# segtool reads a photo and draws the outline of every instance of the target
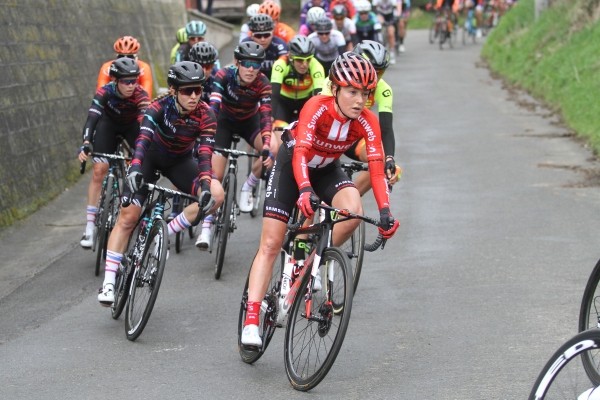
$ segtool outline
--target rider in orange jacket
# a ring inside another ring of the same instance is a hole
[[[143,61],[139,60],[137,54],[141,46],[137,39],[131,36],[123,36],[116,40],[113,47],[116,54],[115,58],[124,57],[135,59],[140,69],[140,74],[138,80],[138,82],[152,99],[153,87],[153,82],[152,71],[150,65]],[[110,82],[111,78],[109,74],[110,66],[114,60],[109,60],[103,64],[98,74],[96,90]]]

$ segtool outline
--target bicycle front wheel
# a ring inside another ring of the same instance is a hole
[[[165,267],[167,254],[167,223],[160,219],[154,221],[146,242],[146,246],[142,257],[138,266],[134,266],[133,276],[131,282],[126,310],[125,323],[127,338],[133,341],[141,334],[148,321],[157,297]]]
[[[579,323],[579,332],[594,328],[600,328],[600,259],[595,266],[589,278],[585,288],[580,308]],[[582,357],[584,367],[588,375],[592,381],[600,384],[600,351],[588,351]]]
[[[229,173],[225,178],[223,185],[223,188],[225,192],[225,199],[221,207],[221,209],[216,221],[215,238],[217,244],[214,279],[220,279],[223,265],[227,242],[231,227],[233,208],[233,204],[235,193],[235,187],[234,183],[235,177],[234,173]]]
[[[285,365],[288,378],[294,389],[302,391],[307,391],[317,386],[327,374],[335,361],[343,342],[350,318],[353,293],[352,273],[348,266],[348,261],[344,252],[338,248],[333,247],[325,250],[317,273],[321,275],[322,287],[317,291],[313,290],[311,299],[305,301],[305,294],[312,274],[308,273],[304,277],[291,309],[288,318],[285,340]],[[333,312],[332,296],[337,296],[341,299],[344,312],[340,315]]]
[[[580,395],[599,385],[597,382],[590,382],[583,369],[581,361],[585,355],[591,352],[597,352],[600,346],[600,329],[592,329],[580,333],[573,337],[562,345],[552,356],[543,368],[536,381],[529,396],[529,400],[546,400],[567,399],[571,400],[579,398]]]

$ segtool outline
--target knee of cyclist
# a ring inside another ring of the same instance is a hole
[[[271,261],[278,255],[281,249],[281,239],[277,239],[273,237],[264,237],[261,243],[260,249],[262,254]]]
[[[92,177],[92,181],[95,183],[100,183],[103,181],[104,177],[108,171],[108,166],[107,164],[99,163],[94,164],[94,165]]]

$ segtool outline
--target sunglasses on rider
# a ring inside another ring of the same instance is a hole
[[[303,57],[293,56],[292,59],[294,61],[301,62],[305,62],[310,63],[310,62],[313,58],[313,56]]]
[[[242,67],[247,68],[252,68],[256,70],[260,69],[261,67],[261,62],[257,61],[249,60],[240,60],[239,62]]]
[[[330,32],[318,32],[318,35],[321,36],[325,36],[330,35]]]
[[[202,87],[200,86],[193,86],[189,87],[179,88],[178,92],[186,96],[190,96],[193,94],[197,95],[195,96],[200,96],[202,93]]]
[[[269,38],[272,34],[271,32],[267,32],[265,33],[253,33],[253,35],[252,35],[254,38],[263,39]]]
[[[119,79],[119,83],[126,85],[133,85],[137,83],[138,81],[137,77],[132,79]]]

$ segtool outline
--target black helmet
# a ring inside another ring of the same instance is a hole
[[[110,66],[109,75],[117,79],[128,77],[138,77],[140,74],[140,69],[137,61],[131,58],[127,57],[120,57],[113,61]]]
[[[331,20],[325,17],[317,20],[315,24],[315,31],[319,33],[326,33],[331,32],[332,28],[333,28],[333,24]]]
[[[273,31],[274,27],[273,19],[269,15],[265,14],[258,14],[252,17],[251,17],[248,23],[248,27],[252,33],[268,32]]]
[[[190,60],[197,63],[202,64],[211,64],[215,63],[218,58],[218,51],[215,46],[208,42],[198,42],[193,45],[189,53]]]
[[[253,41],[246,41],[239,44],[234,51],[234,58],[237,60],[253,60],[262,62],[265,58],[265,51],[263,47],[257,43]]]
[[[290,40],[289,45],[289,50],[290,58],[299,57],[305,57],[314,56],[316,50],[314,45],[312,41],[305,36],[301,35],[296,35]]]
[[[347,11],[346,7],[342,4],[336,4],[332,9],[332,15],[334,18],[337,17],[346,17],[347,15]]]
[[[169,68],[167,82],[169,86],[178,87],[193,84],[203,84],[205,80],[204,72],[201,66],[197,63],[189,61],[182,61],[176,63]]]
[[[388,50],[381,43],[371,40],[364,40],[359,43],[356,46],[353,50],[354,53],[361,55],[367,58],[376,69],[381,69],[385,70],[389,66],[390,62],[390,54]]]

